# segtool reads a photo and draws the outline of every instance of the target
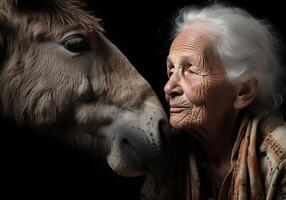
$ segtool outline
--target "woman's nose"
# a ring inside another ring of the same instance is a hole
[[[180,84],[180,80],[176,76],[175,74],[173,75],[172,75],[165,85],[164,90],[164,91],[166,95],[167,96],[171,97],[178,96],[183,94],[183,90]]]

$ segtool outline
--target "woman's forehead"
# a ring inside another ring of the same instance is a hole
[[[205,24],[198,23],[194,24],[193,24],[186,28],[180,33],[177,36],[172,43],[171,48],[170,46],[170,51],[184,49],[197,50],[195,49],[202,50],[206,50],[204,49],[211,47],[209,46],[213,46],[213,40],[211,34],[211,33],[206,30]]]

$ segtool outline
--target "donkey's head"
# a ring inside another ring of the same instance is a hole
[[[156,168],[163,158],[165,135],[168,131],[167,119],[161,106],[151,87],[138,73],[126,58],[104,35],[98,19],[81,9],[81,5],[73,0],[17,0],[5,0],[0,2],[0,65],[1,69],[0,82],[0,108],[1,114],[14,120],[20,125],[28,126],[34,130],[63,137],[65,140],[72,141],[96,153],[107,157],[108,163],[115,172],[123,175],[130,176],[144,174],[146,170]]]

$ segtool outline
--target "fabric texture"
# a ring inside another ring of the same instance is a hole
[[[244,200],[249,199],[253,200],[264,199],[268,200],[277,199],[286,199],[286,123],[278,118],[270,117],[265,118],[245,116],[242,121],[233,147],[231,159],[231,166],[219,189],[217,187],[217,182],[208,168],[207,164],[204,160],[200,150],[196,143],[187,138],[179,139],[174,142],[174,147],[168,167],[164,170],[148,176],[142,189],[141,200],[202,200],[207,199],[230,200]]]

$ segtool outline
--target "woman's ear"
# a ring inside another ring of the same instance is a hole
[[[259,82],[257,78],[252,78],[240,84],[237,90],[236,97],[235,95],[234,107],[237,109],[242,109],[250,105],[255,98],[258,90],[258,86]]]

